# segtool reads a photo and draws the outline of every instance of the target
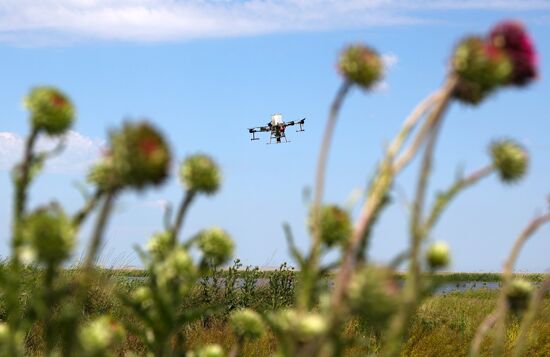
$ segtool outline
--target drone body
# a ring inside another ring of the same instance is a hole
[[[298,121],[283,122],[282,115],[277,113],[271,116],[271,121],[265,126],[250,128],[248,130],[252,135],[251,140],[259,140],[259,138],[255,137],[255,133],[260,132],[270,132],[270,137],[268,145],[272,143],[272,139],[276,139],[277,144],[281,143],[284,137],[285,142],[289,142],[286,137],[285,130],[287,126],[292,126],[298,124],[301,128],[296,132],[300,132],[304,131],[303,127],[306,117]]]

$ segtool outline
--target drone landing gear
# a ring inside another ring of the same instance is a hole
[[[286,144],[292,141],[287,140],[286,136],[283,132],[280,136],[274,135],[272,134],[270,137],[269,143],[266,144],[272,144],[272,139],[276,139],[276,142],[274,143],[278,144],[282,143],[281,138],[284,138]]]
[[[258,140],[260,139],[256,137],[255,136],[255,132],[251,132],[252,136],[251,140],[250,138],[251,141]]]

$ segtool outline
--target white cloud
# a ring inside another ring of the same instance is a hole
[[[412,24],[437,20],[436,14],[431,20],[418,10],[481,9],[535,10],[550,9],[550,1],[536,0],[444,0],[440,1],[416,0],[251,0],[244,1],[230,0],[13,0],[1,0],[0,5],[0,41],[25,46],[59,44],[75,41],[98,40],[108,40],[138,42],[174,41],[197,38],[253,35],[279,32],[323,30],[327,29]]]
[[[104,141],[97,139],[93,139],[74,131],[69,131],[65,137],[65,147],[62,153],[48,160],[45,166],[45,171],[52,173],[83,173],[93,162],[99,158],[105,146]],[[21,160],[23,153],[24,139],[15,133],[9,132],[0,132],[0,170],[11,170],[15,164]],[[53,150],[60,140],[41,136],[36,145],[37,152]]]

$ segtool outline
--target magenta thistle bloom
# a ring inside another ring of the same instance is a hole
[[[491,30],[489,38],[493,45],[504,50],[510,59],[513,65],[513,70],[509,83],[520,86],[526,84],[537,77],[537,65],[538,63],[536,50],[530,37],[521,23],[514,21],[505,21],[498,24]]]

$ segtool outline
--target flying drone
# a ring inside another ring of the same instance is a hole
[[[260,140],[255,135],[256,133],[261,132],[270,132],[270,137],[268,145],[272,143],[272,139],[276,139],[277,144],[281,143],[281,139],[284,138],[285,142],[289,142],[286,137],[285,130],[287,126],[299,125],[300,129],[295,132],[301,132],[305,131],[303,127],[306,117],[298,121],[283,122],[281,114],[275,114],[271,116],[271,121],[264,126],[249,128],[248,130],[252,135],[251,140]]]

